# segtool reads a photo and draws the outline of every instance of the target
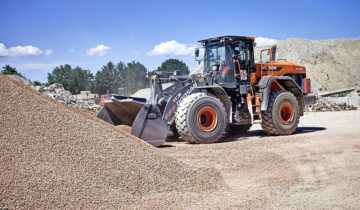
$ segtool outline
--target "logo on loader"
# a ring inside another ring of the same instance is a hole
[[[179,93],[173,98],[172,102],[173,101],[175,103],[177,102],[175,101],[179,101],[178,100],[181,96],[183,94]]]
[[[197,83],[194,83],[185,93],[180,99],[180,101],[179,99],[176,103],[177,106],[179,106],[180,102],[186,97],[191,94],[191,92],[195,89],[193,88],[197,87]]]

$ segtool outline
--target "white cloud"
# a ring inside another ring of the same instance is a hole
[[[70,49],[67,51],[71,52],[75,52],[75,49]]]
[[[3,43],[0,43],[0,56],[22,56],[37,55],[46,54],[44,55],[49,55],[52,53],[52,49],[42,50],[36,47],[30,45],[24,46],[18,46],[7,48],[6,47]]]
[[[88,49],[86,52],[87,55],[90,56],[104,56],[107,52],[111,48],[102,44],[100,45],[99,45],[93,48]]]
[[[45,55],[48,55],[52,54],[53,51],[51,49],[47,49],[46,51],[45,49]]]
[[[256,46],[262,47],[263,46],[271,46],[275,44],[276,44],[277,40],[269,38],[263,37],[257,37],[256,39],[255,37]]]
[[[163,42],[157,45],[155,45],[153,49],[146,54],[150,56],[165,55],[171,55],[180,56],[189,55],[193,55],[196,47],[195,45],[189,45],[178,43],[177,41],[174,40],[170,41]]]

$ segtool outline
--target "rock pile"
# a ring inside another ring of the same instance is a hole
[[[99,107],[96,103],[95,105],[95,100],[83,100],[78,98],[85,98],[83,97],[77,97],[76,95],[72,95],[70,91],[66,90],[65,89],[62,84],[56,83],[46,87],[39,86],[35,86],[31,85],[31,82],[27,80],[22,77],[15,75],[8,75],[6,76],[10,78],[27,86],[31,86],[29,87],[34,90],[42,93],[63,103],[75,108],[89,109],[94,110],[99,108]]]
[[[337,111],[356,110],[357,108],[357,107],[350,105],[349,105],[346,103],[334,103],[330,101],[325,98],[320,98],[318,99],[317,99],[316,103],[311,105],[308,105],[306,109],[307,111],[316,112]]]
[[[78,99],[75,95],[72,95],[70,91],[64,89],[63,85],[58,83],[56,83],[45,87],[41,88],[40,87],[38,91],[43,93],[44,94],[61,102],[75,108],[95,109],[99,107],[98,105],[94,103],[90,103],[87,101]]]
[[[219,173],[215,170],[201,168],[172,159],[158,149],[152,147],[127,133],[120,128],[112,126],[80,110],[72,108],[50,98],[4,76],[0,75],[0,177],[0,209],[75,209],[79,208],[96,209],[135,208],[137,205],[160,205],[167,207],[166,203],[160,203],[156,197],[171,192],[208,193],[205,191],[219,188],[224,185]],[[152,197],[144,203],[143,196]]]

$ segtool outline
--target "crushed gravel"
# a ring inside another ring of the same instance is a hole
[[[334,90],[359,86],[360,76],[359,72],[360,68],[360,40],[356,39],[340,39],[318,40],[291,38],[292,39],[281,40],[277,41],[276,59],[285,59],[288,61],[293,62],[305,66],[307,70],[307,77],[311,78],[312,91],[315,92]],[[259,46],[255,48],[255,58],[259,63],[260,55],[260,50],[267,47]]]
[[[69,107],[4,76],[0,75],[0,187],[0,208],[16,209],[21,208],[31,209],[38,208],[110,208],[127,207],[137,203],[143,196],[148,197],[153,193],[181,192],[198,193],[219,188],[224,184],[221,175],[214,169],[198,167],[171,158],[163,152],[146,144],[119,128],[114,127],[102,122],[86,112]]]

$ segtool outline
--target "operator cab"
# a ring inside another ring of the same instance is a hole
[[[204,63],[204,74],[208,73],[212,71],[215,72],[215,77],[216,81],[215,83],[226,88],[235,88],[243,83],[247,83],[250,79],[249,77],[250,71],[254,70],[253,51],[253,45],[254,39],[253,37],[237,36],[221,36],[223,37],[211,38],[213,39],[200,40],[204,49],[204,55],[203,59]],[[198,55],[198,49],[196,53],[196,58]]]

